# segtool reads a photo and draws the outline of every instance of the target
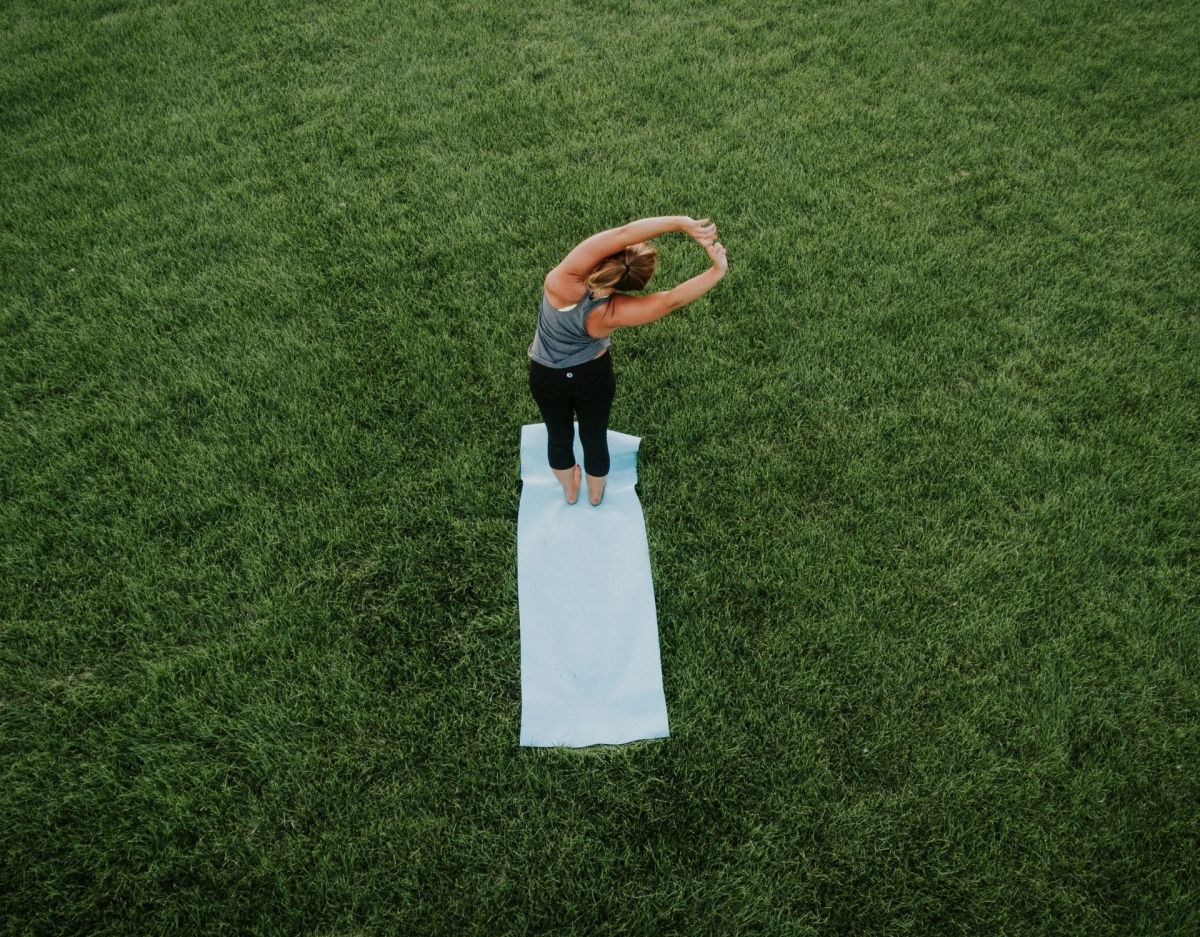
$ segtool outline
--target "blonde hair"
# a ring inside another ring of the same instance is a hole
[[[640,242],[626,247],[602,261],[587,279],[587,287],[591,290],[612,288],[621,291],[636,291],[644,289],[655,272],[657,260],[657,250],[652,244]]]

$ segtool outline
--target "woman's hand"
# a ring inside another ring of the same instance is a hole
[[[707,218],[699,220],[684,216],[680,230],[688,234],[704,246],[716,241],[718,227]]]
[[[703,243],[706,251],[713,262],[714,266],[722,277],[727,269],[727,263],[725,247],[714,240],[712,243]]]
[[[703,246],[721,276],[727,271],[727,263],[724,245],[717,243],[717,225],[707,218],[696,220],[685,216],[685,223],[681,229],[689,234]]]

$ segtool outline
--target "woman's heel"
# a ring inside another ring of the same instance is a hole
[[[599,506],[603,500],[607,476],[596,476],[586,475],[589,492],[589,502],[594,507]],[[594,490],[593,481],[599,480],[599,498],[596,500],[592,500]]]

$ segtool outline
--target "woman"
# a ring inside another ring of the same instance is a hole
[[[600,505],[609,466],[607,439],[608,420],[615,391],[615,378],[608,348],[611,334],[618,328],[643,325],[656,320],[702,296],[724,276],[727,266],[724,247],[717,242],[717,227],[707,219],[696,220],[686,216],[664,216],[643,219],[592,235],[576,246],[546,277],[535,337],[528,350],[530,389],[547,427],[549,465],[564,488],[567,503],[575,504],[581,483],[580,466],[574,462],[574,421],[577,416],[591,505]],[[669,231],[687,232],[705,248],[714,266],[671,289],[637,297],[619,291],[643,290],[655,271],[657,252],[648,241]]]

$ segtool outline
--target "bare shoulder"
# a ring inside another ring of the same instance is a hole
[[[547,298],[554,307],[560,309],[573,305],[579,301],[586,289],[586,280],[575,277],[557,270],[553,270],[545,277],[544,286]]]
[[[585,323],[586,332],[592,337],[597,339],[610,337],[616,329],[613,316],[613,309],[617,302],[626,298],[618,294],[613,294],[610,299],[596,306],[588,312]]]

